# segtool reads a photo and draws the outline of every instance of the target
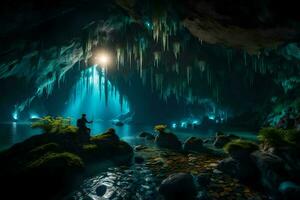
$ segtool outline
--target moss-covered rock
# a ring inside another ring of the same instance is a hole
[[[114,129],[110,128],[109,130],[108,128],[108,131],[100,135],[95,136],[90,138],[90,142],[97,145],[101,145],[101,144],[109,142],[107,143],[110,143],[119,142],[120,140],[117,134],[116,134]]]
[[[44,168],[54,169],[59,168],[69,170],[78,169],[82,169],[84,168],[84,164],[81,158],[78,156],[72,153],[67,152],[59,153],[54,153],[50,152],[52,153],[46,153],[46,154],[31,162],[26,166],[26,169],[29,170],[33,169],[34,170]]]
[[[253,142],[245,140],[237,139],[238,140],[233,140],[225,145],[224,149],[232,158],[240,160],[243,159],[248,159],[250,154],[255,151],[258,150],[258,145]]]
[[[202,151],[204,147],[203,146],[203,140],[201,138],[191,137],[189,138],[185,141],[183,146],[183,150],[188,151],[193,151],[198,152]]]
[[[279,148],[286,147],[299,148],[300,142],[300,131],[295,129],[288,129],[288,130],[272,127],[268,127],[260,130],[258,134],[258,138],[261,143],[264,150],[267,150],[271,148]]]
[[[181,143],[175,134],[171,133],[163,132],[159,132],[155,139],[156,144],[158,147],[172,149],[177,150],[182,150]]]
[[[120,140],[114,129],[109,129],[108,131],[100,135],[95,136],[90,138],[90,144],[87,144],[83,146],[83,157],[89,160],[110,159],[124,161],[130,162],[133,154],[133,149],[129,144],[125,142]]]
[[[216,137],[214,142],[213,145],[217,148],[222,148],[228,143],[231,141],[231,138],[226,135],[221,135]]]
[[[110,160],[125,163],[131,162],[133,154],[133,150],[131,146],[125,142],[120,140],[114,129],[110,129],[103,134],[84,140],[75,132],[64,132],[46,133],[32,137],[18,144],[7,150],[0,153],[0,180],[6,183],[6,192],[17,189],[21,191],[22,197],[37,197],[42,194],[44,199],[51,198],[67,188],[75,179],[81,175],[86,165],[90,165],[91,161],[98,162],[106,160]]]

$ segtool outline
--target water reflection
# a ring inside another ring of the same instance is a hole
[[[114,167],[108,168],[108,170],[85,180],[83,182],[77,190],[70,195],[74,200],[88,199],[99,200],[111,200],[109,199],[122,200],[147,200],[154,199],[158,196],[154,176],[150,170],[144,165],[135,165],[130,168],[126,169],[119,167]]]

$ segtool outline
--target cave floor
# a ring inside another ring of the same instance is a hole
[[[105,193],[100,199],[110,200],[111,199],[129,199],[133,200],[137,199],[146,200],[152,200],[161,199],[158,193],[158,188],[163,179],[164,179],[169,175],[174,173],[185,172],[190,173],[196,177],[199,175],[204,174],[208,175],[210,179],[209,183],[204,186],[198,185],[198,197],[204,194],[210,197],[207,199],[238,200],[243,200],[247,199],[256,200],[262,200],[267,199],[267,196],[255,189],[249,187],[241,183],[237,180],[227,175],[216,169],[218,162],[225,158],[227,156],[222,153],[213,151],[205,153],[186,153],[170,150],[158,148],[154,146],[143,146],[139,145],[140,148],[136,148],[135,153],[135,157],[141,157],[145,160],[139,164],[136,163],[130,166],[109,167],[107,171],[103,172],[84,181],[80,189],[73,193],[73,199],[82,199],[82,197],[90,197],[87,199],[99,199],[96,191],[99,186],[104,185],[108,188]]]
[[[164,178],[165,179],[170,174],[183,172],[190,173],[196,177],[200,174],[209,174],[210,178],[210,183],[206,187],[206,191],[210,198],[215,199],[226,199],[230,200],[237,199],[266,199],[266,196],[257,191],[242,184],[237,180],[223,173],[216,168],[218,162],[224,159],[225,155],[212,153],[185,153],[156,148],[154,147],[147,147],[145,148],[135,154],[145,158],[145,165],[152,171],[156,178],[158,186]]]

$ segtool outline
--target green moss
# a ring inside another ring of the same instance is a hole
[[[48,153],[31,162],[27,165],[27,168],[30,169],[46,167],[55,167],[59,166],[63,167],[82,168],[84,167],[84,164],[81,158],[78,156],[74,154],[68,152],[64,152],[62,153]]]
[[[284,136],[285,134],[283,129],[276,128],[270,127],[266,128],[264,128],[259,131],[258,136],[258,140],[263,143],[266,143],[272,146],[281,146],[286,145],[285,137]]]
[[[88,150],[93,150],[97,149],[97,145],[93,144],[85,144],[87,145],[83,145],[83,150],[90,151]]]
[[[118,142],[119,140],[118,134],[117,136],[114,129],[109,129],[108,131],[100,135],[95,136],[90,138],[90,142],[94,143],[95,144],[101,143],[104,142]]]
[[[299,145],[300,143],[300,131],[295,129],[290,129],[292,130],[285,130],[284,133],[284,140],[289,143],[295,145]]]
[[[28,153],[30,154],[39,155],[44,154],[50,152],[56,152],[60,151],[60,146],[56,143],[47,143],[49,144],[45,144],[37,147],[33,149]]]
[[[252,152],[258,150],[258,145],[253,142],[245,140],[239,139],[235,140],[233,140],[225,145],[224,150],[225,152],[230,153],[234,152],[235,151],[243,151],[251,153]]]
[[[155,131],[158,132],[164,132],[166,130],[167,126],[168,125],[159,124],[161,125],[156,125],[154,128]]]
[[[49,116],[47,116],[40,119],[32,124],[32,128],[40,128],[46,133],[57,134],[72,133],[76,133],[78,129],[77,128],[77,127],[71,125],[71,119],[69,118],[56,117],[56,118]]]
[[[288,146],[300,144],[300,131],[299,131],[295,129],[286,130],[277,128],[273,128],[269,127],[270,128],[264,128],[259,131],[258,138],[262,143],[265,143],[275,147],[286,146]]]

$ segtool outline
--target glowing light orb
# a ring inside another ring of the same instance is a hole
[[[178,127],[177,126],[177,124],[176,123],[172,123],[171,127],[174,128]]]
[[[181,122],[181,126],[182,128],[186,128],[187,126],[187,122]]]
[[[209,113],[208,117],[210,120],[214,120],[215,118],[215,116],[210,114]]]
[[[39,116],[35,114],[31,114],[30,117],[30,119],[38,119],[39,117]]]
[[[12,115],[12,116],[14,120],[18,120],[18,114],[16,110]]]
[[[107,52],[101,51],[103,52],[98,53],[96,57],[95,56],[96,63],[104,67],[107,67],[111,62],[111,57],[109,53]]]
[[[193,125],[198,124],[199,124],[199,121],[198,120],[194,120],[192,123]]]

